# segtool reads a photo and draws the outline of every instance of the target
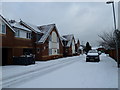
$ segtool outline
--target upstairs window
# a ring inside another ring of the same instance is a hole
[[[0,19],[0,33],[2,33],[2,23]]]
[[[27,32],[19,29],[15,29],[15,36],[20,38],[24,38],[31,39],[31,32]]]
[[[57,43],[57,36],[56,32],[53,31],[52,34],[52,42]]]
[[[57,42],[59,42],[59,38],[57,36]]]
[[[31,33],[29,32],[27,32],[27,38],[30,39],[31,39]]]
[[[5,23],[0,21],[0,33],[5,34],[6,34],[6,24]]]
[[[18,37],[20,36],[20,31],[19,30],[15,30],[15,36]]]

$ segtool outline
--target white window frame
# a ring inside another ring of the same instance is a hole
[[[21,30],[20,31],[20,36],[18,37],[23,38],[27,38],[27,31]]]
[[[3,22],[0,23],[0,32],[1,34],[6,34],[6,24]],[[4,30],[3,30],[3,26],[4,26]],[[3,31],[5,31],[3,32]]]
[[[0,24],[0,32],[2,35],[2,21]]]
[[[31,32],[27,32],[26,37],[27,39],[31,39]]]
[[[17,28],[15,31],[15,37],[20,37],[20,32]]]

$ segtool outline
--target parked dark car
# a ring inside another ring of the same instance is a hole
[[[86,59],[86,62],[99,62],[100,60],[100,56],[99,58],[100,53],[97,53],[99,52],[95,49],[91,50],[87,53]]]
[[[26,65],[35,64],[35,60],[33,56],[27,55],[23,55],[20,57],[13,57],[13,61],[14,65]]]

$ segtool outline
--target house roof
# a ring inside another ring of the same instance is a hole
[[[31,24],[27,22],[25,22],[21,20],[20,19],[20,23],[24,24],[26,26],[36,33],[41,33],[41,32],[36,25]]]
[[[31,32],[31,30],[27,28],[20,24],[21,23],[14,20],[10,20],[8,21],[10,25],[14,28],[18,28],[23,30]]]
[[[84,49],[81,45],[79,48],[80,49]]]
[[[50,33],[53,29],[54,27],[58,33],[58,31],[55,24],[48,24],[50,25],[46,25],[38,26],[38,27],[43,34],[39,41],[37,42],[40,43],[44,43],[50,34]],[[60,40],[60,41],[63,46],[62,40],[61,42],[61,37]],[[59,32],[58,34],[58,37],[60,37]]]
[[[9,23],[2,15],[0,15],[0,19],[6,24],[7,24],[10,29],[14,32],[15,32],[11,25]]]
[[[43,33],[43,35],[39,41],[37,42],[40,43],[44,43],[47,38],[48,37],[50,33],[53,29],[55,26],[55,24],[50,24],[48,25],[38,26],[39,30]]]
[[[76,45],[79,41],[79,39],[76,39],[75,41]]]
[[[67,35],[61,36],[66,39],[67,39],[68,43],[67,43],[66,47],[70,47],[71,44],[74,37],[74,35],[72,33],[71,35]]]
[[[59,37],[61,38],[61,40],[67,41],[67,39],[63,37]]]

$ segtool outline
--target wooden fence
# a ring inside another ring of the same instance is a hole
[[[105,53],[109,54],[109,56],[113,58],[113,60],[114,58],[116,62],[117,61],[116,54],[116,49],[110,49],[105,51],[107,52]],[[118,51],[119,65],[120,63],[120,47]]]

